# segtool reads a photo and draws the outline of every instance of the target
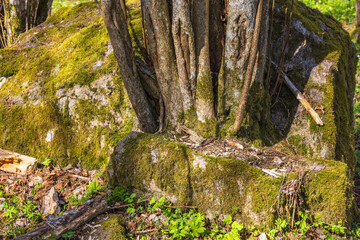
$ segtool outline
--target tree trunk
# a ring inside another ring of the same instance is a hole
[[[120,0],[121,7],[124,15],[125,17],[126,22],[127,20],[127,15],[126,4],[125,0]]]
[[[178,124],[178,117],[184,110],[184,103],[182,94],[185,90],[184,89],[180,90],[180,85],[178,75],[178,71],[176,62],[175,49],[171,31],[171,25],[170,10],[166,0],[143,0],[143,5],[145,8],[145,19],[146,31],[148,35],[150,53],[156,73],[159,84],[164,106],[165,122],[167,127],[176,127]]]
[[[196,53],[198,65],[197,78],[196,98],[196,102],[197,116],[199,121],[204,122],[208,119],[215,118],[214,103],[214,98],[213,85],[211,76],[210,55],[209,37],[210,9],[210,0],[195,0],[193,3],[193,19],[195,36],[196,46]]]
[[[141,82],[137,69],[135,61],[135,56],[132,48],[130,35],[129,34],[127,25],[120,2],[115,0],[101,0],[101,12],[106,26],[108,30],[116,59],[117,59],[121,75],[131,103],[136,113],[142,130],[153,133],[157,130],[156,118],[153,110],[150,105],[149,101],[143,88]]]
[[[145,37],[155,72],[160,96],[157,100],[160,111],[158,110],[160,129],[164,121],[166,129],[175,129],[184,124],[198,131],[200,127],[208,125],[207,121],[221,116],[232,124],[235,119],[236,110],[240,100],[245,107],[251,84],[256,81],[262,84],[267,40],[268,12],[268,0],[264,0],[257,15],[258,0],[247,1],[243,0],[148,0],[141,0]],[[101,0],[105,23],[108,29],[124,82],[126,82],[124,75],[128,70],[123,67],[130,64],[132,78],[137,79],[136,66],[129,57],[134,55],[130,49],[131,44],[127,44],[125,57],[118,53],[115,46],[125,46],[129,40],[127,29],[123,23],[117,22],[117,27],[123,30],[115,32],[110,23],[109,16],[123,16],[121,7],[117,0]],[[136,88],[136,90],[128,90],[129,98],[133,95],[138,95],[137,99],[144,94],[142,88]],[[145,109],[132,104],[141,123],[144,116],[139,116]],[[119,5],[116,9],[104,11],[109,4],[112,6]],[[255,31],[256,16],[261,19],[258,22],[257,31]],[[213,131],[213,125],[209,125],[206,131]],[[246,71],[248,77],[245,85],[245,75]],[[145,124],[141,127],[146,132]],[[246,92],[241,93],[243,86]],[[230,120],[227,116],[234,116]],[[146,111],[152,112],[146,107]],[[217,106],[218,112],[214,111]]]
[[[37,9],[36,16],[34,19],[33,23],[35,23],[35,26],[41,24],[41,23],[45,22],[48,17],[51,16],[51,9],[53,1],[54,0],[39,0],[39,3]]]
[[[20,0],[16,1],[8,0],[4,0],[4,14],[7,43],[9,46],[15,41],[19,34],[30,29],[31,28],[44,22],[50,14],[53,0]]]
[[[356,0],[355,4],[356,12],[356,27],[360,27],[360,0]]]
[[[0,49],[5,47],[6,45],[6,38],[5,33],[6,35],[5,28],[5,19],[4,4],[3,0],[0,0]]]

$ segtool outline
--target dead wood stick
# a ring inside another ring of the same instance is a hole
[[[198,208],[195,206],[176,206],[162,205],[162,207],[171,208],[175,209],[179,208],[188,209],[194,209]]]
[[[43,223],[37,228],[30,232],[20,236],[14,240],[30,240],[39,237],[41,237],[45,239],[51,236],[55,239],[59,239],[66,231],[70,230],[74,230],[92,219],[97,216],[107,211],[108,209],[106,200],[101,197],[95,197],[97,198],[88,201],[82,206],[78,209],[74,210],[69,210],[59,217],[54,219],[47,222],[49,224]]]
[[[323,126],[324,124],[323,122],[317,113],[311,106],[304,96],[296,87],[287,75],[282,71],[281,72],[284,78],[284,82],[299,101],[305,108],[310,114],[311,116],[315,121],[318,125]],[[279,69],[278,68],[277,64],[272,61],[271,63],[275,69]]]
[[[180,126],[180,129],[186,133],[190,135],[190,140],[194,141],[196,143],[200,144],[204,142],[205,140],[206,139],[202,137],[197,134],[197,133],[190,129],[184,126]]]
[[[148,230],[145,230],[136,232],[136,234],[142,234],[154,232],[158,231],[158,229],[152,229]]]
[[[83,180],[87,180],[89,181],[92,180],[88,177],[85,177],[77,175],[72,175],[72,177],[78,178]]]

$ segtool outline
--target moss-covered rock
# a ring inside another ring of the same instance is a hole
[[[71,8],[67,7],[59,10],[44,23],[21,36],[18,42],[10,48],[0,50],[0,147],[37,157],[40,161],[49,158],[64,164],[79,162],[89,168],[97,168],[106,163],[113,150],[113,146],[131,131],[136,121],[120,77],[115,59],[105,26],[95,3],[84,3]]]
[[[119,142],[105,171],[105,175],[110,185],[115,186],[119,185],[141,194],[154,194],[158,196],[165,196],[177,205],[194,205],[209,216],[233,214],[238,219],[245,223],[263,226],[272,224],[275,218],[274,209],[283,202],[278,203],[280,189],[283,179],[282,177],[277,178],[264,174],[261,169],[253,167],[244,161],[227,158],[218,158],[201,155],[181,144],[166,140],[166,136],[143,134],[132,132],[125,138]],[[303,182],[303,208],[310,210],[310,214],[320,214],[321,218],[327,222],[340,220],[347,224],[351,223],[354,217],[353,206],[352,183],[348,175],[348,168],[346,164],[335,161],[325,161],[307,160],[303,169],[306,173]],[[288,180],[296,179],[290,174]],[[233,208],[238,209],[235,214]]]
[[[273,98],[273,106],[271,110],[271,118],[282,139],[286,136],[296,153],[315,157],[338,160],[347,163],[352,171],[356,163],[354,152],[353,127],[353,101],[355,86],[355,76],[357,60],[356,51],[348,33],[342,28],[341,24],[330,16],[324,15],[318,11],[307,7],[299,1],[294,1],[294,8],[285,58],[286,73],[291,79],[295,85],[306,97],[312,106],[319,114],[325,125],[319,127],[285,85],[279,90],[278,88]],[[272,41],[272,59],[278,63],[282,52],[282,47],[287,37],[285,22],[285,12],[291,9],[292,0],[281,0],[277,2],[274,10],[275,14]],[[273,80],[271,88],[276,84]]]
[[[101,222],[101,227],[97,228],[98,229],[93,230],[89,237],[91,239],[113,240],[124,240],[128,239],[126,236],[125,222],[123,218],[119,215],[114,214],[110,214],[107,219]]]

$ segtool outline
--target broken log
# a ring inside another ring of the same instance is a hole
[[[12,173],[23,175],[24,175],[29,171],[30,171],[37,161],[37,159],[17,153],[5,150],[0,149],[0,170],[7,172]]]
[[[29,240],[37,238],[46,239],[50,237],[53,239],[59,239],[61,236],[63,234],[69,230],[75,230],[82,225],[108,210],[107,204],[106,200],[99,196],[84,203],[80,208],[67,211],[60,216],[56,216],[50,219],[49,218],[38,226],[38,227],[30,232],[20,236],[14,240]]]
[[[317,113],[311,106],[304,96],[296,87],[287,75],[282,71],[281,72],[284,82],[291,91],[299,101],[309,113],[318,125],[323,126],[324,124],[320,117]],[[279,67],[278,66],[275,62],[271,61],[271,64],[277,71]]]

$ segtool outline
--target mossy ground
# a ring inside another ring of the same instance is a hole
[[[66,7],[59,10],[43,24],[22,35],[19,41],[11,48],[0,50],[0,76],[5,76],[7,79],[0,89],[0,128],[1,136],[0,147],[36,157],[41,161],[48,157],[61,164],[74,163],[78,162],[89,168],[97,168],[103,166],[107,161],[114,145],[131,131],[134,125],[134,115],[118,73],[116,60],[109,46],[109,39],[104,25],[95,3],[85,3],[70,7]],[[105,82],[107,86],[99,86],[94,83],[103,78],[111,80]],[[52,130],[53,135],[51,140],[47,139]],[[61,104],[62,98],[66,98],[65,104]],[[101,65],[95,67],[99,60]]]

